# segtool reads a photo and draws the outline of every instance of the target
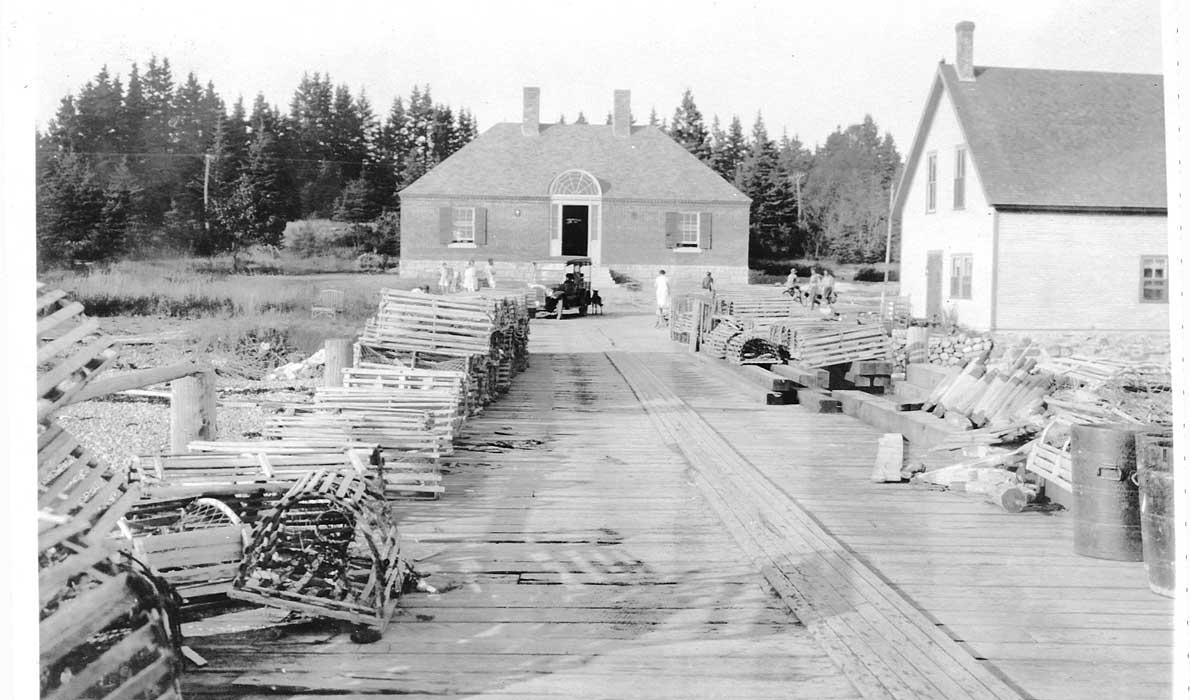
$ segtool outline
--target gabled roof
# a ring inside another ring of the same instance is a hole
[[[548,197],[551,182],[562,172],[577,168],[591,173],[599,182],[605,200],[632,199],[711,202],[748,204],[750,199],[654,126],[632,126],[630,137],[614,137],[611,126],[582,124],[564,125],[542,125],[538,136],[525,136],[520,123],[502,123],[495,125],[401,191],[401,196]]]
[[[900,211],[943,89],[951,99],[988,204],[1003,209],[1162,211],[1166,208],[1165,152],[1162,76],[1157,75],[983,67],[975,67],[975,81],[960,81],[952,64],[940,64],[927,105],[916,135],[897,198],[896,213]]]

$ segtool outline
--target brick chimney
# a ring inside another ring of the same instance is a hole
[[[956,48],[955,67],[959,81],[975,81],[973,57],[973,34],[975,26],[972,21],[961,21],[955,25],[956,37]]]
[[[630,90],[619,89],[614,91],[613,131],[614,137],[629,137],[631,133],[631,125]]]
[[[540,130],[540,87],[523,87],[523,110],[522,133],[527,136],[535,136],[539,134]]]

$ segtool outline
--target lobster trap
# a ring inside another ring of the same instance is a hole
[[[134,506],[119,522],[119,530],[129,542],[133,554],[175,589],[184,604],[200,603],[213,596],[223,597],[230,588],[249,541],[250,528],[229,504],[215,498],[201,497],[194,499],[181,499]]]
[[[359,474],[339,471],[317,471],[304,476],[258,524],[229,593],[230,597],[320,617],[340,619],[384,632],[404,584],[404,567],[400,559],[397,529],[385,501]]]
[[[90,545],[72,537],[40,552],[39,590],[40,684],[41,697],[56,700],[78,698],[163,700],[181,697],[178,679],[181,669],[177,646],[181,642],[176,625],[176,600],[168,585],[131,560],[113,557],[110,547]]]

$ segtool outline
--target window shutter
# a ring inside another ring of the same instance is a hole
[[[453,242],[453,207],[441,207],[439,210],[439,239],[442,244],[447,245]]]
[[[551,204],[551,214],[549,223],[550,229],[549,240],[558,240],[560,236],[561,205],[557,204]]]
[[[474,225],[474,239],[476,245],[487,245],[488,241],[487,234],[487,229],[486,208],[476,207],[474,210],[475,214]]]
[[[708,212],[702,212],[699,216],[699,247],[702,249],[710,249],[712,241],[712,214]]]
[[[665,240],[666,248],[672,249],[677,247],[680,240],[680,214],[677,212],[665,212]]]

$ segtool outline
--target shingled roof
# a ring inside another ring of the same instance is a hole
[[[547,197],[554,177],[567,170],[578,168],[591,173],[600,183],[604,200],[625,199],[749,204],[750,199],[654,126],[633,126],[629,137],[615,137],[612,126],[582,124],[562,125],[541,125],[538,135],[525,136],[520,123],[502,123],[495,125],[400,192],[403,197]]]
[[[1166,209],[1165,152],[1162,75],[983,67],[976,67],[974,81],[960,81],[953,65],[942,63],[908,163],[914,167],[942,88],[953,103],[988,204],[1003,209],[1155,210]]]

